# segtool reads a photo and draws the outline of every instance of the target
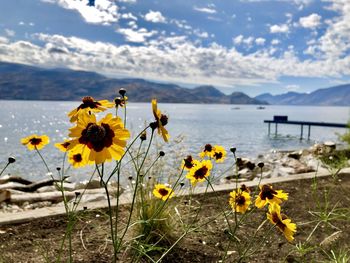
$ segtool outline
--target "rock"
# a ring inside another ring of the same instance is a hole
[[[278,172],[278,176],[287,176],[287,175],[295,173],[295,169],[291,167],[285,167],[281,166],[280,168],[279,166]]]
[[[330,141],[326,141],[325,143],[324,141],[324,148],[325,152],[324,150],[325,153],[329,153],[333,152],[336,148],[336,144],[335,143]]]
[[[82,189],[95,189],[100,188],[102,187],[100,182],[101,181],[97,179],[93,179],[89,182],[90,181],[84,181],[76,183],[75,190]]]
[[[302,151],[295,151],[293,152],[292,152],[287,155],[289,158],[293,158],[294,159],[299,160],[302,155]]]

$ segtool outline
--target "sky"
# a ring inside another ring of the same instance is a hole
[[[201,85],[212,85],[227,94],[240,90],[251,96],[263,93],[282,94],[290,91],[303,92],[311,92],[317,89],[350,83],[350,0],[159,0],[1,0],[0,5],[0,60],[50,68],[69,68],[79,70],[94,71],[110,77],[123,78],[142,78],[163,83],[175,83],[185,87],[193,87]]]

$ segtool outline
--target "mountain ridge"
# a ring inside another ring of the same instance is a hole
[[[0,99],[35,100],[78,100],[87,95],[95,97],[97,99],[114,99],[118,94],[119,88],[126,88],[129,101],[142,102],[149,102],[152,98],[156,97],[159,102],[178,103],[207,103],[230,104],[233,102],[237,104],[267,104],[265,102],[252,98],[247,95],[243,96],[240,93],[238,99],[235,94],[226,95],[212,86],[208,85],[199,86],[192,89],[184,88],[175,84],[165,84],[153,82],[142,79],[134,79],[130,78],[118,79],[109,78],[94,72],[82,71],[78,71],[67,69],[48,69],[25,65],[5,62],[0,62]],[[245,98],[241,102],[239,98]]]
[[[256,99],[265,101],[270,104],[281,105],[307,105],[330,106],[350,106],[350,84],[345,84],[326,88],[318,89],[310,93],[287,92],[287,93],[276,95],[272,95],[268,93],[264,93],[259,95],[254,98]]]

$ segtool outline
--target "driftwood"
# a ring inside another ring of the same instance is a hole
[[[6,201],[13,204],[21,204],[25,202],[32,203],[44,201],[49,201],[53,203],[57,203],[63,201],[62,193],[60,191],[56,191],[39,193],[24,193],[20,194],[16,191],[13,192],[15,193],[11,193],[9,198]],[[90,189],[85,191],[84,196],[91,195],[105,195],[105,191],[102,187],[98,189]],[[78,195],[83,193],[83,191],[79,191],[81,192],[65,192],[65,196],[67,200],[71,200],[77,197]],[[110,194],[115,194],[117,193],[117,189],[115,188],[110,188],[109,191]],[[8,190],[9,193],[13,190]]]
[[[33,184],[33,182],[22,178],[22,177],[17,176],[13,176],[9,175],[10,176],[5,176],[1,178],[0,179],[0,184],[5,184],[11,182],[19,183],[23,185],[28,185]]]
[[[50,186],[55,185],[53,184],[61,181],[57,180],[52,180],[54,179],[45,180],[37,182],[31,182],[24,179],[22,179],[19,177],[11,177],[16,179],[15,180],[15,181],[12,180],[1,185],[0,184],[0,189],[9,189],[16,190],[24,192],[34,192],[38,190],[39,188],[47,186]],[[22,184],[20,184],[17,184],[22,180],[28,184],[20,185]]]
[[[14,195],[16,194],[11,194],[10,198],[7,200],[9,203],[16,204],[21,204],[25,202],[32,203],[44,201],[49,201],[53,203],[55,203],[63,201],[62,193],[58,191],[52,191],[54,192],[34,193],[28,193],[20,194]],[[65,193],[66,200],[70,200],[75,197],[75,193],[67,192],[69,193]]]
[[[11,192],[8,190],[0,190],[0,203],[4,201],[5,201],[9,200],[11,196]]]
[[[7,202],[13,204],[22,204],[26,202],[31,204],[37,202],[48,201],[53,203],[57,203],[63,201],[63,197],[61,191],[58,191],[57,187],[54,187],[49,191],[43,187],[52,186],[56,186],[55,184],[62,181],[52,179],[36,182],[32,182],[17,176],[7,176],[0,178],[0,202]],[[86,202],[98,200],[104,200],[105,196],[105,190],[101,187],[94,189],[85,189],[77,189],[74,184],[65,181],[66,177],[64,179],[63,189],[65,189],[64,193],[66,200],[73,200],[78,197],[84,192],[84,195],[81,200]],[[117,191],[117,187],[113,185],[109,185],[109,194],[116,195]],[[92,185],[86,183],[85,188],[91,187]],[[124,189],[120,187],[119,191],[120,195]],[[94,186],[101,186],[95,183]],[[78,186],[83,188],[83,185]]]

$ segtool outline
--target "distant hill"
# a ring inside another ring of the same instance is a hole
[[[327,88],[319,89],[309,94],[305,93],[289,92],[284,94],[278,95],[272,95],[268,93],[262,94],[254,98],[256,99],[268,102],[269,104],[288,105],[312,105],[335,106],[350,106],[350,84],[346,84]]]
[[[127,90],[127,95],[130,101],[141,102],[149,102],[152,98],[156,97],[159,102],[180,103],[211,103],[228,104],[232,103],[237,104],[264,104],[264,102],[251,98],[243,93],[234,93],[227,96],[212,86],[200,86],[192,89],[184,88],[174,84],[163,84],[147,81],[143,79],[112,79],[93,72],[77,71],[66,69],[46,69],[19,64],[0,62],[0,99],[31,100],[78,100],[87,95],[95,97],[97,99],[114,99],[118,94],[118,90],[123,87]]]
[[[245,94],[241,92],[233,92],[230,96],[230,103],[233,104],[261,104],[265,105],[268,104],[268,103],[262,100],[260,100],[252,98]]]

